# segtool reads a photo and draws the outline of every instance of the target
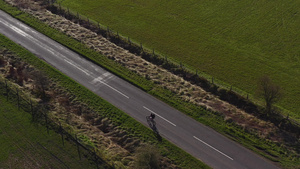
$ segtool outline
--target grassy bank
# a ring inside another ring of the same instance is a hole
[[[300,110],[299,89],[300,75],[299,69],[300,55],[298,48],[300,44],[300,34],[298,30],[300,26],[299,17],[297,11],[300,7],[300,2],[289,0],[288,1],[276,0],[271,3],[263,1],[257,2],[232,0],[234,1],[226,2],[219,0],[214,2],[193,0],[188,2],[182,0],[172,1],[164,1],[156,0],[147,2],[140,0],[136,1],[124,0],[109,1],[101,0],[97,1],[63,0],[61,5],[79,13],[91,19],[109,27],[125,36],[135,40],[145,46],[182,63],[194,70],[198,69],[214,78],[216,82],[229,84],[241,89],[250,94],[254,94],[258,79],[265,74],[269,75],[275,82],[283,88],[286,97],[277,105],[289,111],[291,117],[300,121]]]
[[[247,147],[256,151],[275,161],[280,161],[283,165],[288,166],[298,165],[299,159],[295,158],[294,154],[285,155],[286,150],[279,145],[260,139],[255,136],[250,134],[234,125],[225,123],[222,117],[213,114],[193,105],[183,102],[174,96],[174,94],[158,87],[146,80],[125,69],[119,65],[111,61],[91,50],[87,49],[80,43],[60,33],[59,33],[27,15],[16,11],[14,8],[7,7],[6,10],[11,11],[14,16],[22,20],[42,32],[81,54],[85,56],[89,56],[91,60],[100,64],[122,77],[129,80],[132,84],[139,85],[143,89],[167,102],[176,108],[202,122],[214,128],[220,132],[229,136],[233,139],[241,143]],[[0,43],[14,51],[24,59],[31,64],[45,71],[50,76],[57,81],[60,85],[65,87],[70,92],[77,96],[79,100],[89,104],[92,108],[101,114],[110,118],[116,124],[131,132],[132,134],[145,140],[157,141],[152,132],[119,110],[113,107],[108,103],[86,89],[47,65],[28,52],[22,49],[3,37]],[[166,154],[182,166],[188,168],[192,168],[203,165],[198,161],[171,144],[163,140],[164,141],[158,144],[163,148],[167,148]],[[266,151],[261,153],[257,148]],[[1,0],[0,3],[4,3]]]

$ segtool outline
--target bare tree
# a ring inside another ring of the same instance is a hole
[[[47,77],[42,73],[38,71],[36,71],[32,73],[32,79],[34,79],[34,83],[37,90],[40,95],[41,93],[41,97],[43,100],[46,96],[46,93],[45,92],[49,84],[49,80],[48,77]]]
[[[273,83],[269,77],[265,75],[259,79],[259,83],[257,91],[259,95],[260,96],[264,99],[265,103],[265,111],[267,115],[270,115],[273,111],[273,107],[274,103],[278,102],[282,97],[282,94],[281,87]]]

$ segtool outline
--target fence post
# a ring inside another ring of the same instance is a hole
[[[36,120],[35,119],[35,113],[36,112],[32,111],[32,121]]]
[[[34,116],[35,114],[34,113],[33,106],[31,98],[30,99],[30,104],[32,117],[32,121],[34,121]]]
[[[17,87],[16,90],[17,95],[17,99],[18,111],[20,107],[19,98],[19,92]]]
[[[99,168],[98,163],[98,156],[97,156],[95,148],[94,147],[94,151],[95,161],[97,169]]]
[[[79,158],[81,161],[81,156],[80,151],[79,144],[76,133],[75,135],[75,138],[78,152]]]
[[[33,117],[33,107],[31,97],[30,99],[30,106],[32,115]]]
[[[5,78],[5,84],[6,90],[7,102],[8,100],[8,96],[9,94],[8,89],[7,80]]]
[[[62,139],[63,147],[64,145],[64,140],[63,129],[61,125],[61,122],[60,125],[60,130],[59,128]]]
[[[110,35],[110,31],[108,25],[107,28],[107,39]]]
[[[49,130],[48,121],[47,112],[44,112],[44,113],[46,124],[47,132],[49,136]]]

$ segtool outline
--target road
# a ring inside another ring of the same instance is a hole
[[[212,129],[203,125],[198,122],[139,89],[98,66],[86,60],[82,57],[38,32],[15,19],[0,10],[0,33],[6,36],[15,42],[19,44],[60,71],[73,79],[123,111],[144,125],[149,127],[145,117],[152,112],[156,114],[156,126],[161,136],[178,146],[195,157],[201,160],[213,168],[220,169],[241,169],[245,168],[254,169],[271,169],[278,168],[269,161],[252,152],[247,149],[216,132]]]

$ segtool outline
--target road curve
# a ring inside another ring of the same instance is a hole
[[[195,157],[201,160],[213,168],[220,169],[276,169],[277,167],[269,161],[252,152],[247,149],[216,132],[212,129],[203,125],[198,122],[139,89],[98,66],[88,61],[82,57],[17,20],[0,10],[0,33],[4,35],[22,46],[60,71],[84,86],[123,111],[147,127],[148,125],[145,117],[152,112],[156,114],[156,126],[161,136],[162,136]]]

